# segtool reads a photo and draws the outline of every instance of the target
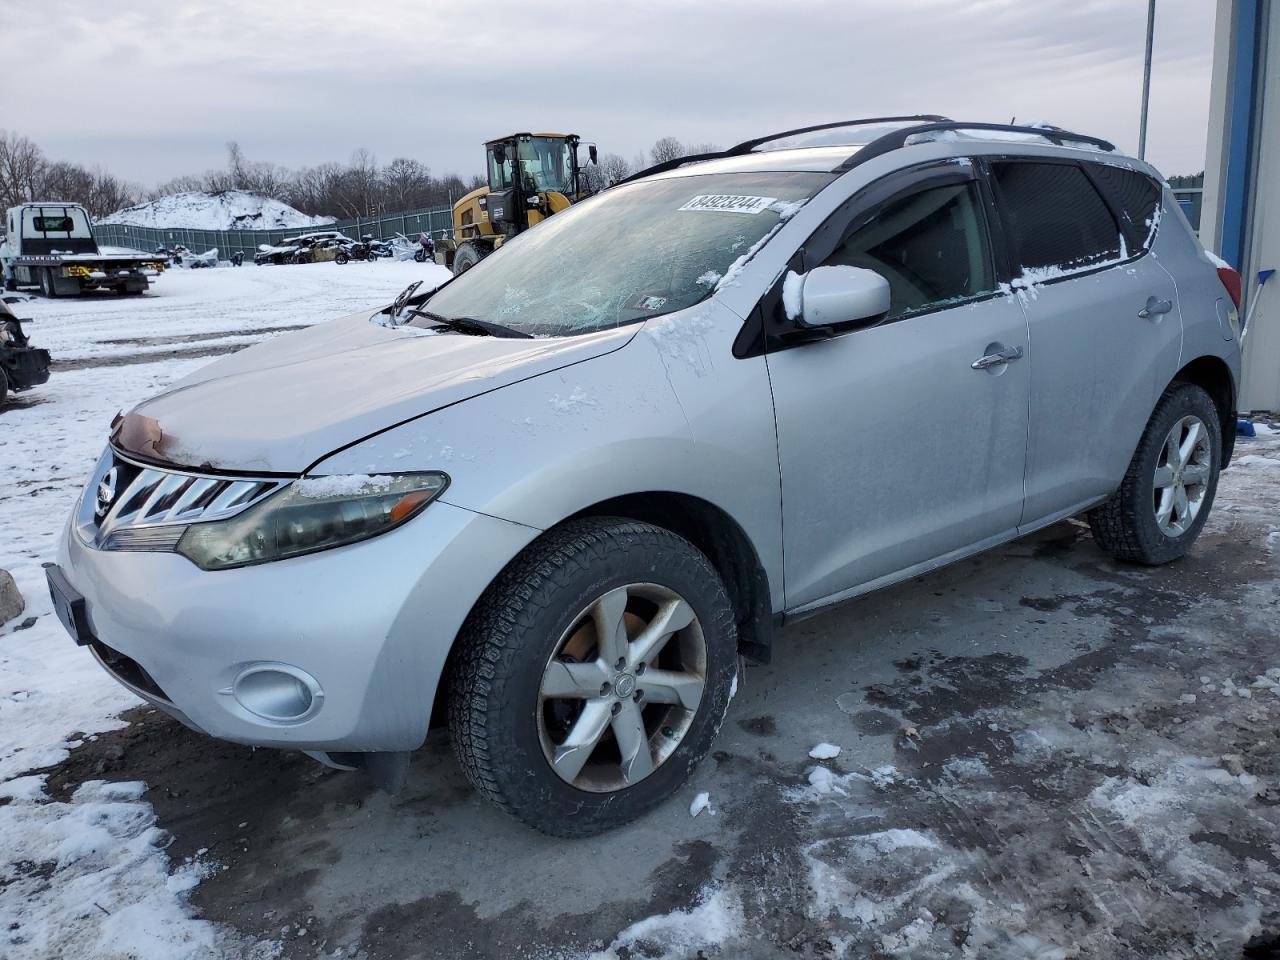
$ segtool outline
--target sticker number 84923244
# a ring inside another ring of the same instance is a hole
[[[682,211],[705,211],[756,215],[767,209],[776,202],[776,198],[770,197],[734,195],[699,195],[692,198],[678,209]]]

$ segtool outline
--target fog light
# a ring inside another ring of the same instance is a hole
[[[297,722],[309,717],[319,709],[324,695],[317,681],[303,670],[284,664],[259,664],[247,668],[238,675],[229,691],[243,708],[263,719],[278,722]]]

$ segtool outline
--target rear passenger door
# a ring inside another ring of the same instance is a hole
[[[1130,180],[1126,189],[1115,189],[1130,171],[1065,161],[1011,159],[990,161],[990,177],[1012,264],[1013,285],[1023,304],[1029,328],[1030,390],[1026,498],[1021,525],[1028,526],[1069,515],[1117,489],[1160,392],[1177,371],[1182,334],[1173,281],[1146,252],[1156,219],[1123,205],[1140,205],[1144,191]]]

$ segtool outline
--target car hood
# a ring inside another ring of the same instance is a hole
[[[209,364],[115,421],[112,442],[125,452],[150,460],[198,470],[299,474],[333,451],[377,432],[468,398],[619,349],[635,335],[638,325],[572,337],[541,339],[504,339],[447,332],[429,333],[414,327],[387,328],[371,321],[372,312],[362,313],[275,338]]]

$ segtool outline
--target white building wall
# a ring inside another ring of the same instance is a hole
[[[1255,0],[1261,10],[1260,41],[1257,88],[1261,103],[1254,135],[1254,151],[1250,191],[1244,211],[1247,225],[1243,261],[1240,265],[1244,281],[1245,311],[1253,311],[1244,341],[1244,369],[1238,406],[1241,411],[1280,411],[1280,276],[1273,277],[1259,294],[1257,279],[1260,270],[1280,268],[1280,19],[1271,0]],[[1207,248],[1221,255],[1223,246],[1222,232],[1233,92],[1230,86],[1236,57],[1253,55],[1238,48],[1234,31],[1239,0],[1218,0],[1206,164],[1205,190],[1200,235]]]
[[[1272,15],[1266,29],[1265,47],[1273,55],[1264,57],[1263,81],[1261,85],[1263,104],[1254,179],[1255,190],[1250,207],[1250,229],[1247,241],[1245,279],[1248,291],[1258,302],[1245,305],[1254,311],[1245,340],[1245,357],[1240,410],[1280,411],[1280,275],[1271,278],[1261,292],[1257,293],[1257,276],[1260,270],[1280,268],[1280,16]]]

